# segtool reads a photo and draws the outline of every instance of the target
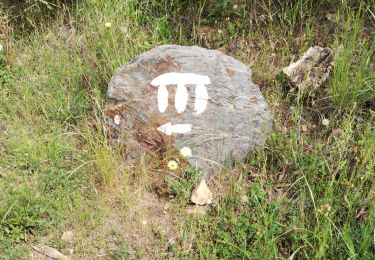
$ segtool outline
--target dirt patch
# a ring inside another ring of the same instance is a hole
[[[125,213],[117,210],[113,210],[107,220],[106,224],[106,228],[115,232],[120,232],[128,244],[129,246],[129,253],[133,256],[140,256],[146,259],[155,259],[155,257],[167,254],[167,245],[168,241],[174,239],[178,233],[177,227],[178,217],[174,211],[170,202],[160,200],[155,194],[147,191],[140,192],[134,191],[132,194],[132,204]]]
[[[180,230],[180,221],[184,219],[184,212],[179,204],[167,199],[160,198],[152,188],[144,186],[141,182],[137,181],[138,182],[117,187],[108,194],[102,194],[103,198],[98,203],[104,206],[105,216],[99,220],[100,224],[92,226],[83,227],[78,224],[81,235],[81,240],[73,255],[73,258],[88,258],[97,257],[105,259],[109,257],[125,257],[127,254],[131,259],[135,258],[148,259],[155,259],[161,256],[166,256],[169,254],[168,249],[169,241],[173,241],[179,236]],[[85,235],[86,230],[90,230],[88,236]]]

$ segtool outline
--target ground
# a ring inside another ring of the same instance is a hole
[[[116,259],[201,258],[272,259],[276,258],[319,259],[372,259],[374,254],[374,156],[375,139],[374,122],[375,81],[374,66],[374,1],[312,1],[247,1],[233,0],[199,1],[88,0],[82,1],[4,1],[0,7],[0,259],[44,258],[32,248],[47,245],[74,259]],[[254,82],[259,85],[272,113],[273,128],[265,146],[254,150],[245,162],[235,161],[208,184],[214,195],[213,203],[203,208],[193,208],[189,200],[190,192],[197,183],[199,172],[182,163],[176,173],[169,171],[166,163],[175,156],[173,152],[161,157],[150,152],[139,161],[130,163],[124,160],[124,147],[117,147],[110,143],[104,117],[107,85],[116,68],[130,61],[138,54],[162,44],[196,45],[222,51],[246,64],[252,69]],[[316,45],[341,50],[328,81],[318,89],[301,91],[279,75],[283,67],[295,60],[310,47]],[[160,176],[167,179],[167,192],[155,187]],[[65,231],[73,231],[72,241],[64,241],[61,237]]]

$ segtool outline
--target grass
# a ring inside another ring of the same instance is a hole
[[[364,105],[368,102],[372,102],[374,99],[375,88],[374,90],[374,79],[375,75],[371,70],[370,62],[374,52],[375,45],[363,38],[362,41],[361,46],[358,46],[359,37],[360,17],[356,16],[354,19],[351,30],[347,29],[343,35],[344,41],[341,49],[336,60],[336,64],[334,74],[332,81],[331,93],[333,101],[339,106],[342,107],[351,106],[355,102]],[[352,66],[356,67],[354,70]]]
[[[15,12],[18,6],[1,5],[0,42],[4,49],[0,54],[0,257],[6,259],[29,258],[31,244],[47,244],[67,254],[73,248],[73,258],[99,257],[112,259],[127,258],[160,258],[164,257],[266,259],[280,258],[303,259],[371,259],[374,254],[374,171],[375,167],[374,86],[373,1],[228,1],[151,1],[121,0],[109,1],[88,0],[63,4],[52,1],[34,1],[29,13]],[[191,189],[197,181],[195,170],[188,169],[181,179],[169,179],[169,184],[176,194],[174,199],[160,199],[159,204],[171,206],[173,232],[164,234],[155,226],[150,230],[136,223],[148,216],[149,222],[162,223],[161,211],[150,211],[138,201],[155,201],[139,195],[150,191],[152,175],[162,171],[168,158],[160,161],[152,157],[146,157],[134,168],[122,161],[123,148],[112,148],[107,138],[103,114],[107,84],[115,69],[131,60],[135,56],[155,46],[170,43],[219,48],[249,65],[253,72],[253,80],[259,84],[273,114],[273,132],[265,146],[253,152],[246,162],[238,162],[215,182],[209,185],[217,193],[207,215],[187,218],[185,211]],[[278,79],[277,73],[311,46],[317,44],[340,49],[330,80],[320,89],[307,95],[291,89]],[[75,245],[60,240],[61,234],[68,229],[74,230]],[[141,234],[134,240],[126,236],[132,232]],[[208,35],[202,33],[203,25],[211,29]],[[324,118],[329,119],[329,125],[321,124]]]

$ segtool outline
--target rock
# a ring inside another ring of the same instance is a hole
[[[204,169],[204,173],[217,173],[223,161],[231,156],[243,160],[254,147],[264,143],[270,128],[270,114],[265,101],[258,86],[251,82],[251,71],[246,65],[216,50],[210,50],[194,46],[192,47],[172,45],[163,45],[155,48],[139,56],[129,63],[117,69],[109,84],[107,94],[108,100],[105,110],[105,114],[112,133],[112,138],[120,140],[123,145],[132,144],[126,148],[129,158],[135,158],[140,154],[151,149],[159,149],[167,144],[171,144],[178,150],[184,147],[189,147],[193,155],[187,160],[192,165]]]
[[[116,125],[120,125],[121,121],[121,119],[119,115],[115,115],[114,118],[114,122]]]
[[[202,180],[199,184],[193,191],[191,197],[191,201],[195,204],[200,205],[204,205],[211,202],[212,200],[212,192],[209,190],[205,180]]]
[[[73,242],[73,232],[71,231],[66,231],[62,234],[61,239],[64,241],[71,243]]]
[[[297,62],[292,62],[289,66],[284,68],[283,72],[287,77],[292,84],[300,89],[310,91],[318,88],[326,81],[329,76],[332,69],[334,57],[334,51],[329,48],[324,48],[319,46],[315,46],[308,49]]]
[[[70,258],[61,253],[57,250],[51,247],[47,246],[42,246],[38,247],[36,246],[32,246],[33,249],[38,252],[44,255],[54,259],[62,260],[66,260],[70,259]]]

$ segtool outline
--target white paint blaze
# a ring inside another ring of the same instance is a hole
[[[166,87],[168,85],[177,85],[175,100],[175,108],[178,113],[181,113],[185,111],[188,100],[188,93],[185,85],[196,85],[195,94],[195,113],[200,114],[204,112],[207,106],[208,100],[209,99],[207,90],[205,85],[210,84],[211,82],[208,76],[201,75],[194,73],[180,73],[172,72],[160,75],[151,81],[151,85],[155,86],[159,86],[158,93],[158,108],[161,113],[165,112],[168,106],[168,91]]]
[[[208,100],[209,99],[207,90],[205,86],[201,84],[197,84],[196,88],[195,89],[195,97],[196,95],[195,102],[195,112],[196,114],[200,114],[204,112],[207,106]]]
[[[195,107],[194,105],[195,114],[200,114],[205,111],[208,103],[208,93],[205,85],[210,84],[211,82],[208,76],[201,75],[193,73],[178,73],[172,72],[160,75],[151,81],[151,85],[155,86],[159,86],[157,96],[158,104],[158,108],[161,113],[165,112],[168,106],[168,92],[167,85],[177,85],[175,97],[175,108],[178,113],[183,113],[186,109],[188,98],[189,97],[186,85],[195,85]],[[157,130],[167,135],[172,135],[173,133],[182,134],[190,132],[192,128],[192,124],[179,124],[173,125],[169,122],[157,128]]]
[[[163,133],[167,135],[170,135],[174,133],[182,134],[190,132],[192,128],[192,125],[190,124],[180,124],[172,125],[171,123],[167,123],[163,125],[162,125],[156,129]]]
[[[194,73],[183,73],[169,72],[171,73],[166,73],[159,76],[152,80],[151,84],[155,86],[165,85],[172,84],[185,84],[183,85],[190,84],[203,84],[205,85],[210,84],[210,80],[208,76],[201,75]]]
[[[158,97],[157,95],[158,103],[158,108],[161,113],[164,113],[166,110],[168,106],[168,91],[166,85],[160,85],[158,91]]]

